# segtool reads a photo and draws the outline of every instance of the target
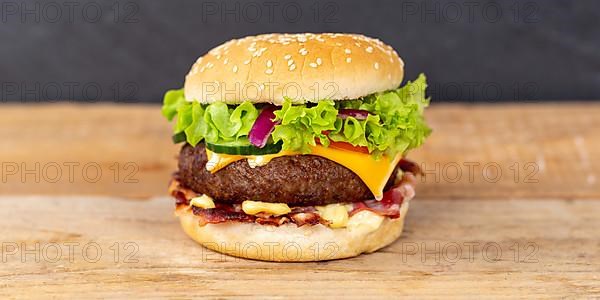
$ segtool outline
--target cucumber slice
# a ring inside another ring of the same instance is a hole
[[[259,148],[249,143],[249,142],[244,141],[242,142],[233,142],[225,144],[214,144],[206,143],[206,148],[213,152],[218,153],[234,155],[261,155],[272,154],[277,153],[281,151],[282,144],[281,142],[268,144],[263,147],[264,148]]]
[[[259,155],[272,154],[280,152],[282,147],[282,142],[276,143],[270,143],[266,145],[262,148],[259,148],[253,145],[248,141],[242,140],[237,141],[229,142],[221,144],[216,144],[206,143],[206,148],[216,153],[228,154],[235,155]],[[187,141],[186,140],[186,136],[184,132],[180,132],[172,136],[172,139],[175,144]]]
[[[186,140],[186,136],[185,132],[182,131],[172,136],[172,140],[174,144],[179,144],[177,143],[185,142]]]

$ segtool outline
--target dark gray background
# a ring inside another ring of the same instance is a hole
[[[46,102],[55,100],[141,102],[160,102],[165,89],[181,87],[184,75],[196,58],[224,41],[242,36],[270,32],[355,32],[379,38],[394,47],[406,62],[406,79],[411,79],[421,72],[428,74],[431,95],[435,101],[494,102],[498,101],[583,100],[600,99],[600,2],[595,0],[557,1],[333,1],[149,1],[3,1],[0,10],[0,76],[2,101]]]

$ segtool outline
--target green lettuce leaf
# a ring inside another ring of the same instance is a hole
[[[283,141],[282,149],[307,153],[311,151],[308,145],[316,145],[315,141],[317,138],[322,145],[329,146],[329,140],[324,132],[335,129],[335,123],[337,116],[337,111],[334,101],[328,100],[319,101],[317,105],[308,108],[306,105],[292,105],[291,99],[286,99],[281,109],[274,112],[276,121],[282,122],[275,126],[272,136],[274,142]]]
[[[190,126],[193,120],[192,115],[192,110],[190,105],[186,104],[181,104],[177,109],[177,118],[174,129],[174,134],[176,134],[183,131],[189,126]]]
[[[289,99],[285,99],[281,109],[274,111],[278,123],[271,135],[272,142],[282,142],[282,149],[309,154],[311,145],[320,144],[327,147],[331,141],[349,143],[353,145],[366,147],[376,157],[386,154],[392,156],[420,146],[431,132],[423,117],[423,109],[429,105],[429,99],[425,97],[426,81],[425,75],[421,74],[414,80],[397,89],[370,95],[359,99],[342,101],[322,100],[315,104],[296,105]],[[210,143],[248,142],[248,135],[261,110],[248,101],[235,106],[219,102],[206,105],[195,102],[186,102],[182,90],[172,90],[165,94],[162,113],[169,121],[177,116],[174,130],[175,134],[184,132],[188,143],[194,146],[203,140]],[[338,109],[360,109],[369,111],[369,115],[364,121],[349,117],[343,120],[337,117]]]
[[[247,139],[247,136],[259,113],[253,104],[247,101],[232,108],[223,102],[216,102],[208,105],[204,105],[197,102],[189,102],[185,100],[182,89],[168,91],[165,95],[163,105],[161,112],[168,120],[172,120],[176,116],[177,116],[173,131],[175,135],[183,131],[186,136],[186,141],[193,146],[197,145],[200,141],[205,140],[210,143],[224,143],[236,141],[239,139]]]
[[[204,120],[211,129],[215,129],[218,134],[218,139],[225,141],[233,141],[242,136],[247,136],[258,115],[258,111],[251,102],[246,101],[232,109],[228,107],[225,103],[217,102],[207,105],[204,114]],[[218,142],[216,141],[208,141],[211,142]]]
[[[178,90],[171,90],[167,91],[164,97],[163,104],[161,111],[162,115],[166,117],[170,122],[177,113],[178,108],[185,103],[184,92],[182,88]]]
[[[304,105],[292,105],[291,101],[286,100],[281,110],[275,112],[276,119],[282,122],[276,126],[272,136],[275,141],[283,141],[283,149],[287,150],[298,151],[305,153],[309,151],[308,145],[314,145],[317,138],[323,145],[327,146],[330,140],[338,142],[346,142],[356,146],[364,146],[377,157],[384,153],[395,155],[420,146],[431,131],[424,121],[423,110],[429,103],[429,99],[425,97],[426,77],[422,74],[415,80],[398,89],[370,95],[360,99],[344,101],[320,101],[317,106],[308,108]],[[352,117],[342,120],[336,117],[338,109],[360,109],[369,111],[370,115],[364,120],[358,120]],[[329,131],[328,135],[324,135],[323,131]]]
[[[205,108],[200,104],[195,101],[192,105],[192,123],[184,130],[186,137],[188,143],[195,146],[205,137],[209,140],[215,139],[217,138],[216,131],[210,131],[208,124],[204,120]]]

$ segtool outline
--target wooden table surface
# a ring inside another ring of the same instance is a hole
[[[398,295],[439,297],[487,295],[491,297],[600,297],[600,104],[590,103],[563,104],[433,105],[426,115],[435,131],[424,147],[411,153],[408,157],[420,163],[427,174],[417,187],[417,197],[411,204],[404,233],[400,240],[379,252],[352,259],[315,263],[268,263],[226,257],[198,246],[184,235],[172,214],[173,202],[165,196],[166,185],[175,166],[178,147],[170,143],[170,126],[160,117],[158,106],[126,105],[2,105],[0,123],[0,267],[0,298],[27,297],[145,297],[240,296],[271,297],[350,296],[357,298]]]

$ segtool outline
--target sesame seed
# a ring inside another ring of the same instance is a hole
[[[201,67],[200,69],[200,73],[203,73],[205,69],[205,67]]]
[[[242,63],[245,65],[249,64],[250,62],[250,60],[246,60]]]
[[[308,52],[305,48],[301,48],[299,51],[299,53],[303,56],[307,55],[308,53]]]
[[[315,68],[318,66],[316,63],[310,63],[309,66]]]
[[[343,51],[347,54],[351,54],[351,50],[347,48]]]
[[[269,68],[271,68],[273,64],[272,61],[273,60],[269,60],[266,62],[266,66]]]
[[[374,68],[377,69],[379,69],[379,63],[375,62],[374,64]]]
[[[216,54],[216,58],[218,61],[221,57],[221,56],[219,53],[217,56]]]
[[[228,58],[225,58],[223,62],[223,64],[227,64],[228,62]]]
[[[288,63],[288,67],[289,66],[293,64],[294,62],[294,61],[290,59],[290,61],[289,59],[287,65]]]
[[[214,66],[213,63],[209,62],[206,64],[207,69],[208,68],[212,68]]]
[[[284,56],[285,61],[286,60],[290,60],[291,59],[291,55],[289,54],[288,54]]]
[[[306,42],[307,40],[305,36],[301,35],[299,36],[298,36],[297,40],[300,42]]]
[[[237,73],[238,69],[238,66],[236,65],[235,64],[232,70],[234,73]]]
[[[373,51],[373,47],[370,46],[366,48],[366,50],[368,53],[372,53]]]
[[[273,69],[268,69],[264,72],[267,74],[272,74],[273,73]]]
[[[256,51],[253,53],[253,57],[259,57],[268,49],[266,48],[260,48],[260,49]]]
[[[296,68],[296,65],[295,64],[291,64],[289,67],[289,70],[292,71]]]
[[[321,58],[317,58],[316,61],[317,65],[321,65],[322,63],[322,59]]]
[[[347,57],[346,60],[347,63],[350,63],[352,61],[351,57]]]

